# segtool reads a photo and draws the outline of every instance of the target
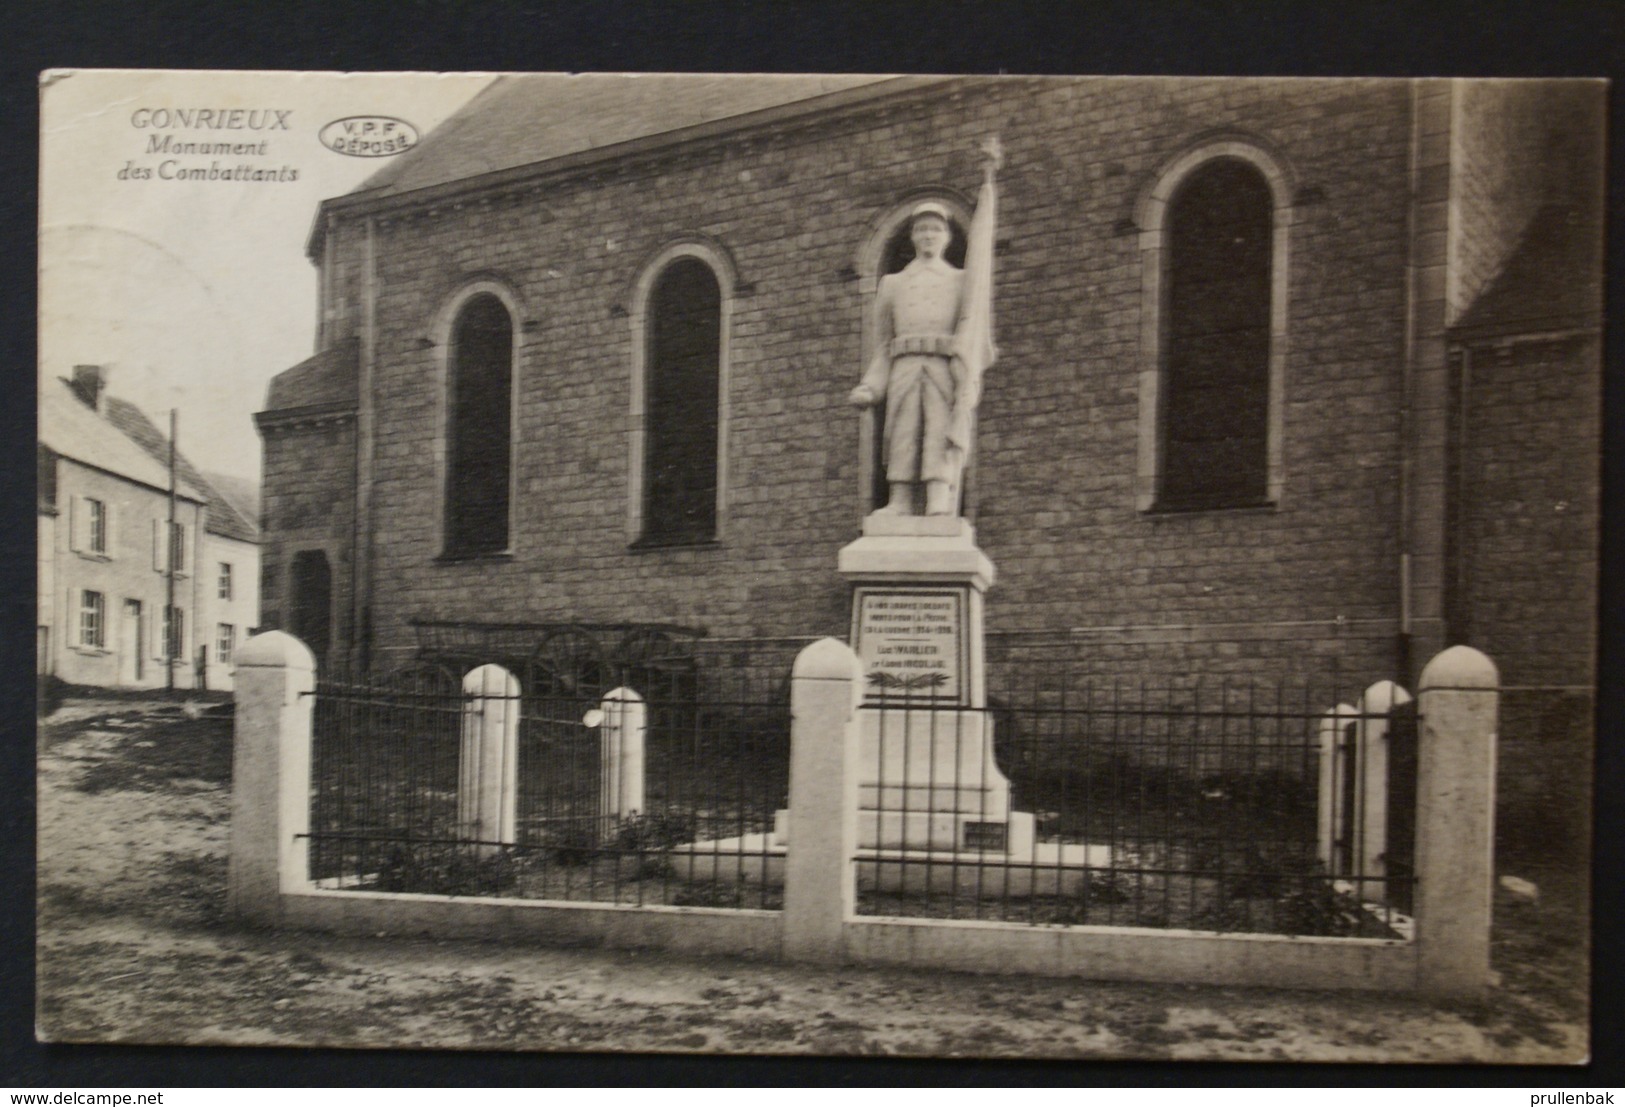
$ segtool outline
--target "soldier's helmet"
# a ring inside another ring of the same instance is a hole
[[[910,227],[919,219],[926,216],[934,216],[938,218],[946,225],[952,225],[949,213],[945,206],[936,202],[928,201],[919,204],[913,208],[910,214]]]

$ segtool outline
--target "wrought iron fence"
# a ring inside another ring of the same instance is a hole
[[[985,709],[946,708],[901,695],[867,703],[862,714],[868,782],[860,802],[860,913],[1005,920],[1039,924],[1094,925],[1392,938],[1408,935],[1411,878],[1410,838],[1414,820],[1414,713],[1396,723],[1386,711],[1343,713],[1337,725],[1371,728],[1391,762],[1385,790],[1387,848],[1368,849],[1366,742],[1347,742],[1326,727],[1326,709],[1351,699],[1326,686],[1191,680],[1166,684],[1073,681],[1054,666],[1039,666],[1024,680],[1012,669]]]
[[[782,897],[774,882],[781,852],[772,843],[775,813],[787,803],[789,726],[788,671],[718,655],[733,664],[701,665],[687,652],[680,661],[616,667],[579,681],[585,670],[541,665],[520,671],[517,696],[465,694],[458,670],[433,662],[418,663],[372,685],[318,684],[313,719],[311,877],[324,887],[622,903],[777,908]],[[495,757],[501,782],[476,782],[470,745],[482,714],[500,704],[518,708],[513,753]],[[628,686],[638,693],[644,728],[595,718],[604,711],[603,696]]]
[[[693,673],[698,669],[697,648],[707,633],[702,629],[662,623],[514,622],[502,623],[419,619],[411,621],[418,640],[418,660],[464,671],[485,663],[501,664],[519,677],[528,694],[597,697],[619,685],[637,687],[681,673]]]
[[[1385,937],[1408,934],[1415,807],[1415,713],[1349,708],[1359,698],[1328,681],[1273,685],[1193,679],[1159,684],[1080,680],[1049,643],[990,646],[988,707],[948,708],[903,693],[864,707],[857,871],[860,912],[1060,924]],[[670,634],[660,627],[617,628],[616,649],[605,652],[603,638],[566,627],[526,646],[514,670],[518,721],[504,813],[481,820],[471,789],[469,731],[483,708],[462,691],[460,665],[426,659],[373,684],[320,683],[315,712],[311,876],[329,887],[622,903],[778,908],[784,846],[775,824],[788,799],[790,668],[805,639],[729,641]],[[634,750],[627,727],[589,724],[605,699],[628,687],[640,695],[647,724]],[[632,760],[638,763],[635,795],[626,780]]]

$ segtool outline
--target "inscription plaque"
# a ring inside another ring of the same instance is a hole
[[[963,702],[967,684],[966,589],[955,588],[907,589],[858,587],[854,599],[853,646],[865,668],[867,698],[890,698],[957,704]]]
[[[966,822],[963,827],[964,849],[968,851],[993,852],[1003,852],[1007,851],[1008,824],[1001,822]]]

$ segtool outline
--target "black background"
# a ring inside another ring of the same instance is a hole
[[[1625,475],[1619,330],[1607,338],[1603,553],[1598,747],[1594,1062],[1578,1068],[1426,1067],[911,1061],[259,1049],[40,1046],[33,1041],[33,831],[34,353],[38,71],[50,67],[414,70],[597,70],[1309,75],[1331,76],[1625,76],[1625,6],[1612,3],[1220,2],[1177,0],[854,2],[535,0],[403,0],[369,3],[16,2],[0,22],[6,44],[0,64],[0,197],[5,325],[0,331],[0,504],[6,523],[0,569],[6,631],[1,639],[0,866],[9,891],[0,910],[0,1086],[58,1090],[95,1087],[283,1086],[744,1085],[1399,1085],[1587,1087],[1625,1086],[1620,980],[1625,843],[1622,668],[1621,489]],[[1620,221],[1610,219],[1608,260],[1621,259]],[[1611,162],[1622,152],[1617,122],[1610,137]]]

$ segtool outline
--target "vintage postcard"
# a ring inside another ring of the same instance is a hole
[[[1589,854],[1600,449],[1603,83],[1577,80],[263,73],[60,70],[42,75],[37,663],[39,685],[38,1036],[61,1042],[998,1057],[1577,1063],[1589,1056]]]

